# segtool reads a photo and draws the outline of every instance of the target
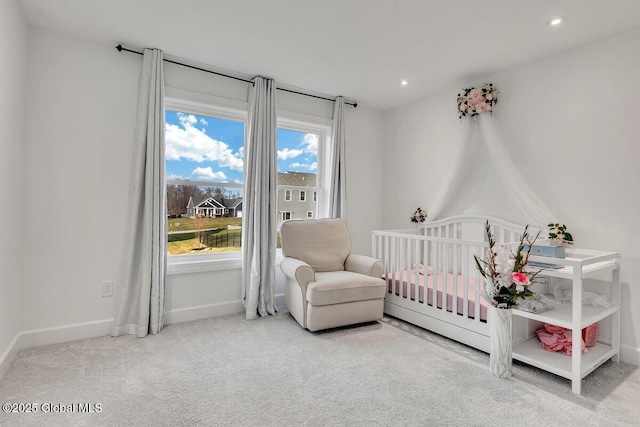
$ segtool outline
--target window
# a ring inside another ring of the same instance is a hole
[[[277,133],[278,194],[278,212],[290,212],[290,219],[302,219],[318,216],[318,190],[321,186],[321,169],[325,136],[328,130],[322,126],[290,120],[279,119]],[[297,193],[297,200],[293,201],[293,193]],[[280,221],[284,220],[281,214]]]
[[[243,150],[247,117],[246,106],[221,98],[173,89],[166,99],[165,155],[168,220],[168,274],[190,273],[240,267],[243,206]],[[323,207],[323,179],[322,162],[327,148],[326,139],[330,131],[330,120],[284,112],[285,117],[278,117],[277,140],[278,190],[277,198],[278,228],[284,220],[322,216],[319,209]],[[304,191],[303,201],[294,200],[294,194]]]
[[[219,113],[214,109],[193,111],[187,106],[168,102],[165,114],[165,160],[168,221],[167,255],[214,254],[224,252],[237,252],[241,251],[243,172],[243,153],[245,122],[242,114]]]
[[[280,220],[283,221],[290,220],[292,216],[292,212],[288,211],[281,211],[280,214]]]

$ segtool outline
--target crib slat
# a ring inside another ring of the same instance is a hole
[[[474,309],[474,318],[476,322],[481,322],[480,315],[480,291],[479,287],[476,291],[476,303]],[[475,277],[476,283],[478,287],[480,286],[484,286],[484,284],[481,280],[480,272],[476,268]],[[478,258],[484,259],[484,255],[482,253],[485,248],[481,247],[476,249]]]
[[[453,290],[452,295],[452,313],[456,316],[458,313],[458,284],[459,276],[458,265],[459,261],[458,256],[458,244],[452,244],[452,278],[453,282],[452,286]]]
[[[448,304],[449,274],[449,266],[450,258],[449,256],[450,246],[448,243],[444,243],[443,252],[443,277],[442,302],[442,309],[445,313],[451,309]]]
[[[438,263],[439,263],[439,253],[438,249],[439,245],[439,242],[431,242],[432,247],[433,261],[432,287],[432,305],[435,309],[437,306],[437,298],[438,278],[440,275],[440,271]]]
[[[408,237],[403,243],[402,248],[403,246],[404,257],[403,268],[406,269],[406,277],[407,275],[406,284],[406,297],[410,302],[411,298],[411,255],[412,257],[411,250],[411,246],[410,242],[412,241]],[[405,281],[403,277],[402,288],[404,292],[405,286]]]
[[[415,294],[415,303],[420,305],[420,276],[419,272],[420,258],[420,240],[416,239],[413,240],[414,248],[415,277],[414,282]],[[423,265],[423,267],[426,271],[426,266]]]

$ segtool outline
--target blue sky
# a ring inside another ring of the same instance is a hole
[[[166,179],[186,179],[202,181],[229,182],[241,182],[243,167],[244,123],[240,122],[166,110],[165,140],[166,146]],[[317,164],[317,149],[318,139],[317,135],[278,128],[277,138],[278,144],[278,171],[316,172]]]

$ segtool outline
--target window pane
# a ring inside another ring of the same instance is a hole
[[[318,144],[320,137],[317,133],[278,128],[277,133],[278,195],[278,207],[279,217],[278,230],[283,221],[291,219],[302,219],[316,217],[317,213],[317,192]],[[309,192],[313,192],[313,198]]]
[[[244,122],[167,110],[166,115],[165,141],[166,145],[165,159],[167,183],[168,235],[168,254],[208,253],[240,251],[242,226],[242,211]]]

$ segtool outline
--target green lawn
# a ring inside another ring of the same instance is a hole
[[[212,248],[203,245],[201,250],[197,250],[200,246],[196,238],[191,239],[168,243],[168,254],[173,255],[195,253],[209,253],[232,252],[239,252],[241,249],[241,247],[230,246],[224,247],[216,247]]]
[[[242,222],[242,218],[230,218],[223,217],[219,218],[203,218],[199,220],[203,223],[203,228],[227,228],[227,225],[237,226],[241,226]],[[184,218],[172,218],[168,220],[168,232],[195,230],[196,228],[196,219],[183,217]]]
[[[221,228],[205,231],[203,239],[203,244],[199,243],[195,232],[174,234],[168,234],[167,250],[169,255],[192,253],[230,252],[241,250],[241,229],[234,228],[232,229],[227,229],[225,224],[225,228]],[[226,220],[237,218],[224,218]]]
[[[241,229],[227,229],[227,225],[236,226],[242,226],[242,218],[206,218],[202,219],[204,228],[208,229],[213,228],[217,229],[205,231],[204,245],[199,244],[198,240],[195,233],[195,220],[191,218],[176,218],[168,220],[168,231],[194,231],[189,233],[169,234],[168,237],[167,250],[169,255],[196,253],[236,252],[241,250],[240,242],[241,238]],[[280,248],[280,234],[278,229],[276,236],[276,243],[278,248]],[[207,246],[205,242],[212,242],[212,247]]]

